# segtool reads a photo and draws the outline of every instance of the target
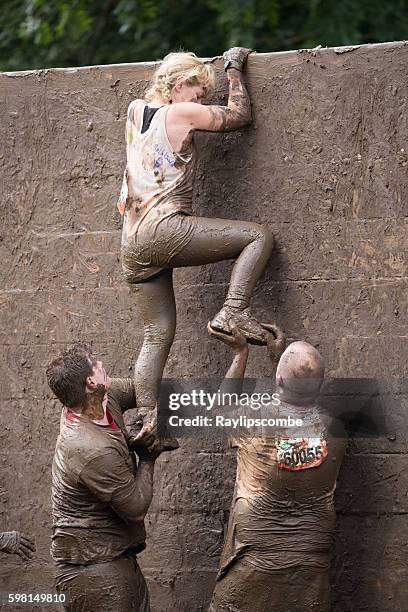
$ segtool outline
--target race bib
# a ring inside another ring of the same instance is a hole
[[[327,448],[327,444],[324,438],[319,437],[317,438],[303,438],[281,439],[276,442],[277,454],[277,466],[282,469],[286,469],[294,471],[317,467],[322,464],[328,454]]]

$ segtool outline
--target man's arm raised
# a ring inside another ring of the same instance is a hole
[[[244,379],[249,351],[247,342],[244,336],[232,318],[229,323],[232,335],[228,335],[214,330],[209,323],[207,327],[209,334],[225,343],[234,350],[235,354],[232,362],[227,372],[224,380],[229,379]],[[286,343],[286,336],[278,326],[273,324],[261,324],[269,333],[267,337],[267,351],[275,370],[277,367],[280,357],[285,349]]]
[[[239,329],[234,320],[232,318],[229,323],[232,334],[230,335],[213,330],[209,322],[207,328],[210,335],[220,340],[228,346],[233,349],[235,354],[232,362],[226,374],[225,379],[244,379],[249,351],[248,345],[245,337]]]

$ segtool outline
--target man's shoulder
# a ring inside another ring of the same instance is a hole
[[[136,407],[136,399],[133,379],[129,378],[112,378],[110,386],[108,390],[108,407],[111,409],[117,407],[119,407],[122,412],[128,409]]]
[[[113,438],[107,432],[105,428],[96,426],[88,422],[82,422],[76,426],[64,424],[56,445],[56,454],[64,458],[64,464],[75,466],[75,471],[79,471],[90,461],[98,457],[101,457],[109,453],[114,453],[118,450]]]

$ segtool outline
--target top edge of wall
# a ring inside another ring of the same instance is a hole
[[[309,48],[295,50],[263,53],[256,53],[256,58],[274,58],[288,62],[292,58],[298,58],[299,54],[323,55],[333,52],[338,55],[351,52],[360,49],[366,50],[400,48],[408,45],[408,39],[401,41],[394,41],[382,43],[373,43],[367,44],[332,47],[323,47],[319,45],[313,48]],[[160,63],[160,60],[145,62],[131,62],[115,64],[107,64],[73,67],[45,68],[10,72],[6,71],[0,71],[0,76],[15,77],[22,77],[30,75],[45,75],[49,73],[58,73],[62,72],[69,73],[76,73],[89,70],[103,70],[122,67],[129,67],[133,66],[141,68],[149,69]],[[222,56],[216,56],[212,58],[202,58],[207,62],[211,61],[222,60]]]

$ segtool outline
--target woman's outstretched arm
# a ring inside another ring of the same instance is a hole
[[[251,122],[251,105],[249,96],[243,76],[242,71],[250,50],[242,48],[234,48],[224,53],[225,65],[229,86],[229,98],[226,106],[216,105],[203,105],[192,102],[182,102],[174,104],[169,110],[169,120],[185,127],[187,132],[197,129],[209,131],[226,132],[240,129]]]

